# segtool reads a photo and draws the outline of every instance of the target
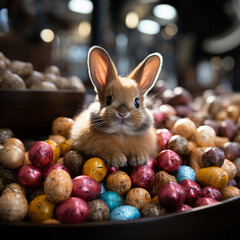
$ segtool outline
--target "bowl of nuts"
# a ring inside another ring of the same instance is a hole
[[[77,76],[61,77],[60,69],[56,66],[50,66],[43,72],[34,71],[32,64],[28,62],[24,62],[16,60],[11,61],[0,52],[0,108],[1,116],[0,123],[1,127],[11,128],[19,136],[31,136],[31,132],[34,131],[37,136],[49,133],[50,130],[49,125],[57,116],[62,116],[71,117],[76,113],[82,110],[85,98],[85,87],[81,79]],[[23,129],[23,125],[28,127]]]

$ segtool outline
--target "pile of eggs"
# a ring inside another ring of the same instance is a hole
[[[72,143],[68,138],[70,129],[75,120],[65,117],[59,117],[52,122],[52,134],[46,140],[36,141],[27,141],[23,142],[19,139],[13,137],[11,131],[6,129],[0,129],[0,181],[0,221],[21,221],[45,223],[70,223],[130,220],[142,217],[150,217],[159,216],[175,212],[189,211],[193,208],[206,205],[216,204],[220,201],[240,195],[239,183],[240,175],[240,123],[239,116],[234,120],[224,118],[220,121],[212,119],[200,125],[191,117],[177,117],[174,122],[170,117],[171,111],[164,111],[171,106],[164,104],[157,114],[165,114],[165,119],[156,130],[157,141],[159,152],[156,158],[149,158],[148,164],[134,167],[128,166],[117,169],[106,165],[104,161],[96,156],[85,160],[82,155],[72,148]],[[235,136],[229,136],[229,132],[225,127],[226,134],[218,134],[216,130],[217,124],[229,124],[230,120],[235,129]]]

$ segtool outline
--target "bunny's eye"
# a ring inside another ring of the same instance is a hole
[[[140,107],[139,98],[135,98],[134,100],[134,104],[137,109]]]
[[[107,106],[111,105],[112,101],[112,95],[111,97],[110,95],[106,97],[106,106]]]

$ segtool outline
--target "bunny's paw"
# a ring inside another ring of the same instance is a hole
[[[106,161],[108,165],[108,166],[112,166],[117,168],[126,166],[127,164],[127,159],[125,155],[123,153],[119,152],[115,152],[111,154],[110,153],[107,159],[106,160]]]
[[[147,164],[148,160],[148,155],[132,155],[129,160],[130,161],[128,161],[130,165],[134,167],[135,166],[141,165],[143,164]]]

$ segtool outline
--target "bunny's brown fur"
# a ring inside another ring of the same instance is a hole
[[[147,163],[149,156],[155,157],[157,149],[156,142],[155,130],[153,126],[153,117],[144,105],[144,97],[155,82],[160,71],[162,60],[159,54],[149,55],[128,77],[124,78],[117,75],[116,69],[107,52],[103,49],[99,47],[93,47],[89,52],[88,62],[89,66],[89,74],[97,94],[95,102],[86,110],[77,117],[71,131],[71,140],[75,148],[87,157],[101,157],[108,165],[118,167],[126,165],[128,163],[133,166]],[[110,100],[106,104],[106,99],[110,96]]]

